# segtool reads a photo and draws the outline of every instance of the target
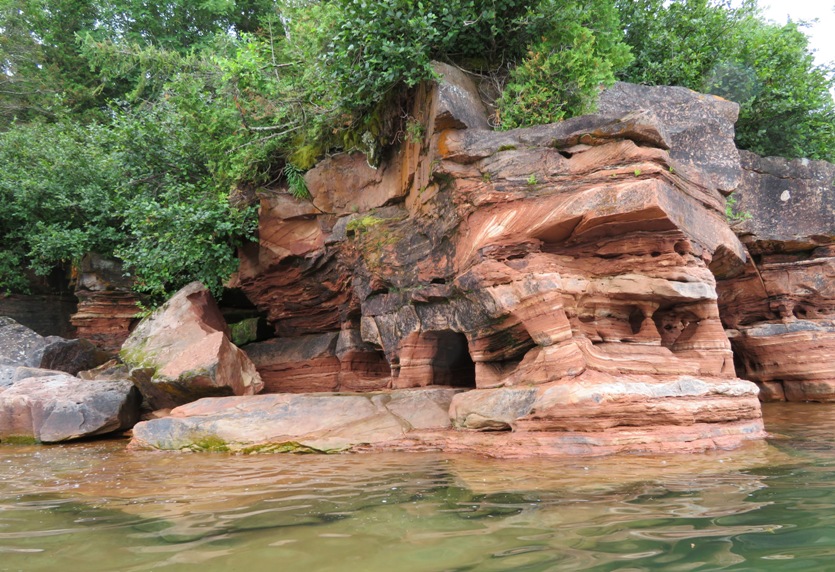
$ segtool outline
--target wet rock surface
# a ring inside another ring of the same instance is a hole
[[[445,429],[451,425],[447,414],[455,389],[433,389],[360,394],[267,394],[251,397],[235,397],[204,399],[173,409],[168,417],[142,422],[135,427],[131,447],[169,450],[209,450],[251,453],[266,452],[341,452],[360,445],[397,440],[414,430]]]

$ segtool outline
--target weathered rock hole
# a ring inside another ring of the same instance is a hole
[[[425,337],[435,337],[437,341],[437,349],[431,361],[433,385],[444,385],[458,387],[476,388],[476,382],[475,365],[470,356],[466,336],[463,334],[450,331],[428,332]]]
[[[434,278],[429,282],[432,284],[437,284],[444,285],[447,283],[445,278]]]
[[[807,306],[801,305],[797,305],[793,308],[792,313],[796,318],[800,319],[813,318],[817,316],[818,312],[813,308]]]
[[[628,320],[632,334],[638,334],[641,330],[642,325],[645,317],[643,311],[639,308],[634,308],[629,315]]]
[[[662,254],[658,251],[654,251],[651,253],[651,257],[656,258],[660,256]]]
[[[672,348],[686,330],[687,334],[686,339],[691,339],[699,325],[699,319],[688,310],[672,306],[662,307],[654,312],[652,318],[661,339],[662,346]]]
[[[686,254],[690,253],[690,247],[688,243],[684,241],[680,241],[674,244],[674,251],[678,254],[682,256]]]

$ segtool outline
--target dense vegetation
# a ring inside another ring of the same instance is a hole
[[[432,60],[449,61],[478,75],[494,105],[494,125],[507,128],[553,121],[594,110],[598,90],[618,79],[653,84],[672,84],[710,91],[741,102],[738,143],[760,153],[833,159],[832,73],[814,66],[801,28],[795,23],[779,26],[762,21],[750,1],[739,8],[711,0],[377,0],[171,0],[155,3],[133,0],[0,0],[0,163],[0,290],[26,290],[27,274],[72,266],[87,252],[119,257],[136,280],[136,289],[156,300],[188,281],[200,278],[217,293],[235,266],[235,247],[254,237],[256,190],[283,184],[301,197],[307,192],[300,174],[330,151],[359,149],[375,164],[383,151],[405,137],[411,88],[434,77]]]

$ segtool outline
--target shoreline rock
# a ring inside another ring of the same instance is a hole
[[[28,377],[15,382],[12,386],[0,392],[0,442],[30,439],[44,443],[55,443],[108,434],[130,429],[138,421],[141,398],[137,389],[128,381],[98,381],[82,380],[66,374],[59,374],[42,377]]]

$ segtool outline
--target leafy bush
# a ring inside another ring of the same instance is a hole
[[[46,275],[56,266],[68,268],[89,252],[119,256],[136,279],[136,288],[156,301],[193,279],[200,279],[216,293],[237,265],[235,247],[254,233],[254,209],[239,210],[228,205],[227,192],[217,188],[196,140],[200,133],[186,128],[175,107],[114,111],[115,119],[111,126],[71,123],[15,125],[0,136],[0,199],[7,205],[0,213],[0,290],[25,290],[27,268]]]
[[[328,0],[247,0],[151,4],[138,0],[56,0],[45,4],[40,0],[0,0],[0,59],[5,63],[0,78],[0,187],[0,289],[25,288],[27,272],[70,266],[89,250],[120,257],[136,280],[136,288],[157,300],[184,283],[199,278],[216,292],[236,266],[235,247],[255,234],[255,207],[232,208],[229,197],[252,202],[258,187],[282,185],[301,198],[307,195],[302,173],[328,152],[359,149],[376,165],[386,144],[422,138],[419,125],[410,122],[410,88],[434,77],[430,62],[436,58],[478,73],[505,89],[496,102],[502,128],[549,122],[593,110],[598,90],[618,77],[643,83],[669,83],[710,90],[741,102],[738,144],[758,152],[831,159],[835,144],[830,70],[813,66],[804,35],[797,25],[775,26],[757,19],[754,0],[734,9],[727,0]]]
[[[601,87],[611,85],[615,80],[614,71],[626,65],[630,60],[628,48],[617,39],[617,15],[611,2],[596,0],[581,7],[574,2],[549,2],[552,12],[551,25],[530,48],[525,59],[512,69],[503,93],[497,103],[502,129],[556,122],[565,118],[592,112],[596,109],[596,100]]]
[[[112,190],[118,183],[119,176],[116,158],[107,150],[112,144],[111,132],[98,125],[81,126],[68,122],[53,124],[35,122],[27,125],[13,125],[11,129],[0,134],[0,200],[4,205],[0,212],[0,289],[13,289],[25,287],[24,269],[29,268],[46,275],[54,266],[68,266],[90,251],[111,252],[114,239],[119,233],[120,220]]]

